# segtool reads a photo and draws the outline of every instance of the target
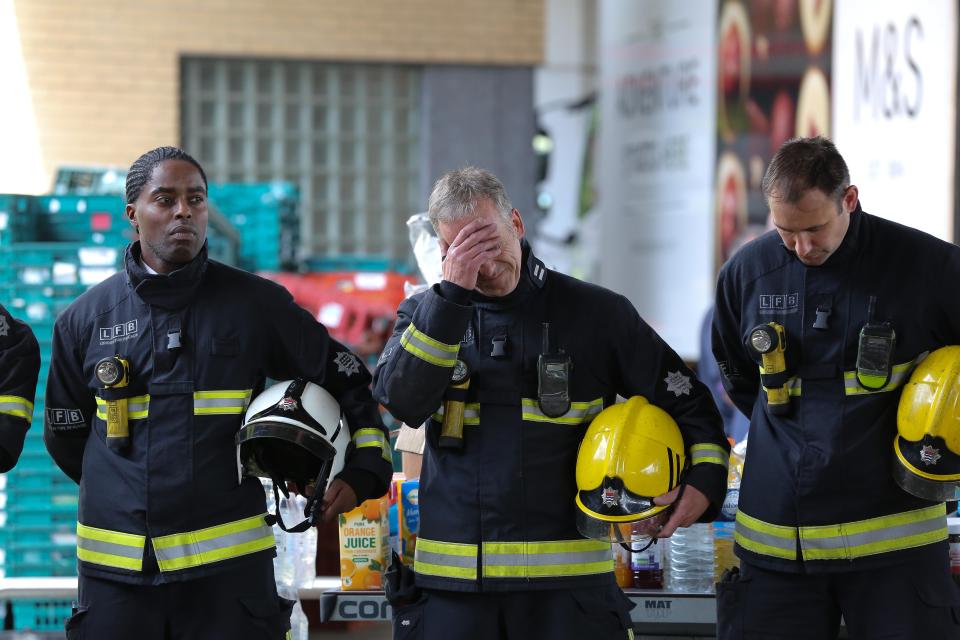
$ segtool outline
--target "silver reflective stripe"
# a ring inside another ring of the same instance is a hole
[[[480,415],[480,407],[479,403],[469,403],[465,405],[464,416],[464,424],[475,425],[479,425]],[[436,413],[432,415],[433,419],[439,422],[442,422],[444,413],[444,408],[442,404]]]
[[[227,398],[194,398],[194,405],[195,409],[210,408],[244,408],[246,403],[243,399]]]
[[[139,561],[143,556],[143,546],[135,547],[86,538],[81,535],[77,539],[77,548],[101,554],[124,557]]]
[[[128,400],[128,413],[131,419],[138,419],[147,415],[149,407],[149,397],[141,401],[138,399],[140,398]],[[136,414],[143,414],[141,415],[134,415]]]
[[[356,447],[371,446],[378,446],[383,447],[386,441],[385,436],[377,429],[375,434],[372,433],[358,434],[353,437]],[[371,429],[367,429],[363,431],[371,431]]]
[[[33,405],[25,400],[17,399],[11,399],[11,396],[5,396],[0,403],[0,413],[23,418],[28,420],[32,417]]]
[[[787,380],[786,385],[788,387],[788,391],[789,395],[794,396],[802,396],[802,382],[800,378],[793,377]]]
[[[797,559],[797,532],[796,528],[768,524],[739,511],[736,518],[735,531],[735,542],[741,547],[756,554],[777,557],[793,561]]]
[[[944,528],[943,517],[934,519],[919,521],[856,534],[845,534],[833,537],[813,538],[806,536],[803,528],[799,529],[804,551],[808,550],[841,549],[855,547],[927,533],[938,531]]]
[[[698,444],[692,446],[690,449],[691,464],[709,463],[716,464],[727,468],[729,464],[728,454],[724,448],[718,445],[710,444]]]
[[[418,547],[415,551],[416,562],[462,568],[473,569],[477,569],[477,558],[475,554],[470,556],[460,556],[421,550]]]
[[[459,344],[449,345],[441,342],[420,331],[411,323],[405,330],[400,339],[401,346],[411,354],[434,365],[445,367],[453,367],[456,363],[456,357],[459,351]]]
[[[554,418],[548,417],[542,412],[536,399],[522,398],[522,419],[535,422],[546,422],[562,424],[578,425],[589,421],[603,410],[603,399],[599,398],[588,402],[572,402],[570,408],[564,415]]]
[[[159,548],[155,543],[154,547],[158,563],[164,563],[183,558],[194,556],[202,557],[207,554],[228,547],[236,546],[256,541],[268,535],[272,535],[272,528],[264,525],[255,528],[215,537],[208,540],[196,540],[190,543]]]
[[[514,554],[506,553],[485,553],[483,557],[484,565],[503,566],[540,566],[574,564],[580,564],[598,562],[604,562],[611,559],[611,550],[596,550],[598,551],[574,552]]]

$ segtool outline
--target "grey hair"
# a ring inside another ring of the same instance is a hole
[[[428,216],[435,230],[440,222],[449,223],[472,215],[481,200],[489,200],[500,213],[505,221],[510,221],[513,206],[500,180],[491,171],[471,166],[444,173],[434,185],[428,201]]]

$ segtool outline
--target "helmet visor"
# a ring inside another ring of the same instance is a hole
[[[653,497],[641,496],[626,489],[618,478],[605,478],[602,485],[594,489],[580,491],[578,495],[580,503],[588,510],[600,516],[609,517],[619,517],[635,515],[640,516],[648,512],[656,507]]]
[[[652,538],[656,537],[668,520],[672,509],[671,505],[666,507],[658,507],[659,511],[650,516],[630,522],[611,522],[592,515],[581,509],[577,509],[576,522],[578,530],[584,537],[614,543],[627,543],[634,547],[645,544]]]

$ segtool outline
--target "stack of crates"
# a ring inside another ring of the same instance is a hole
[[[268,183],[210,183],[209,188],[209,197],[212,204],[238,229],[240,236],[239,267],[251,271],[269,271],[292,270],[296,268],[299,239],[299,194],[295,185],[287,182],[272,182]]]
[[[78,487],[58,469],[47,453],[42,438],[46,380],[51,354],[53,326],[56,317],[81,293],[117,270],[123,255],[122,248],[79,242],[18,242],[0,247],[0,298],[12,314],[30,325],[40,345],[41,365],[32,423],[26,437],[23,452],[17,466],[6,475],[3,548],[5,574],[11,577],[76,575],[76,530]],[[12,607],[14,628],[20,630],[60,630],[71,609],[71,601],[13,600]]]

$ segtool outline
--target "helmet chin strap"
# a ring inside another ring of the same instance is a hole
[[[295,526],[288,528],[284,522],[279,510],[280,498],[280,486],[283,486],[284,497],[289,495],[285,484],[282,478],[273,478],[273,488],[275,499],[275,513],[266,515],[265,519],[268,525],[278,525],[283,531],[291,533],[300,533],[316,525],[321,515],[322,496],[316,493],[308,497],[304,510],[305,519]],[[313,487],[324,487],[333,461],[327,460],[318,474]],[[305,488],[297,484],[297,488],[303,493]]]

